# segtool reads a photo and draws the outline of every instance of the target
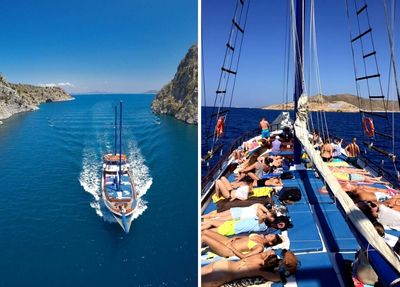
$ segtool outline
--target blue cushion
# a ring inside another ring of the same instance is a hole
[[[288,235],[290,239],[290,249],[295,252],[319,251],[323,249],[323,244],[322,244],[320,236],[310,209],[308,205],[304,204],[303,205],[293,206],[289,207],[289,215],[291,218],[293,224],[293,228],[288,229]]]
[[[359,247],[358,243],[351,231],[348,225],[340,212],[334,204],[321,204],[320,206],[325,220],[321,220],[322,228],[327,232],[331,231],[333,238],[326,238],[329,240],[335,240],[329,243],[333,251],[356,251]],[[324,226],[324,222],[328,224],[328,226]]]
[[[297,255],[301,265],[299,271],[296,275],[296,281],[298,287],[309,287],[332,286],[340,286],[336,273],[332,265],[328,253],[320,253],[318,254],[311,254]]]

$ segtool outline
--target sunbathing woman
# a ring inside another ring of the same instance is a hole
[[[264,174],[265,173],[269,172],[270,168],[269,164],[264,157],[259,157],[257,161],[253,164],[245,168],[239,169],[238,172],[238,176],[236,180],[237,181],[241,181],[244,176],[249,175],[250,177],[250,172],[253,176],[253,174],[258,178],[262,178]]]
[[[356,191],[347,191],[346,193],[348,194],[350,198],[352,198],[354,202],[367,201],[372,202],[378,205],[382,204],[396,211],[400,211],[400,195],[394,195],[392,196],[386,193],[380,192],[376,192]]]
[[[276,234],[269,234],[265,235],[261,234],[251,234],[248,236],[237,236],[232,238],[228,238],[215,232],[208,230],[203,230],[201,237],[201,242],[208,245],[213,252],[220,256],[225,257],[237,256],[242,259],[263,252],[265,247],[269,247],[277,245],[283,242],[282,237]]]
[[[226,283],[243,278],[259,277],[259,276],[263,277],[266,281],[271,281],[276,282],[285,281],[285,277],[295,273],[297,270],[298,261],[296,257],[292,252],[288,251],[284,253],[282,261],[280,263],[275,253],[271,250],[237,261],[231,261],[221,260],[210,264],[202,268],[202,287],[211,287],[220,286]],[[277,270],[284,270],[282,272]]]
[[[270,223],[277,217],[276,212],[270,211],[263,205],[259,203],[257,203],[247,207],[235,207],[225,211],[217,213],[210,213],[202,216],[203,219],[208,219],[224,221],[233,220],[238,220],[251,218],[254,219],[258,219],[260,224],[267,219]]]
[[[386,183],[381,181],[381,177],[374,177],[370,175],[366,174],[355,173],[335,172],[334,175],[338,180],[338,181],[347,182],[353,182],[372,183]]]
[[[267,151],[268,149],[266,145],[264,145],[259,148],[259,149],[249,156],[247,160],[244,161],[241,165],[239,170],[242,169],[246,168],[251,165],[257,162],[257,161],[260,156],[261,155]]]
[[[229,236],[237,234],[253,232],[261,232],[265,231],[269,228],[275,229],[284,230],[292,226],[290,220],[287,216],[278,216],[272,220],[269,217],[265,219],[265,221],[260,223],[257,218],[251,218],[239,220],[230,220],[226,221],[216,220],[211,220],[201,223],[201,231],[209,229],[218,233],[225,236]]]
[[[324,142],[324,143],[321,148],[321,158],[322,158],[324,162],[328,162],[332,161],[333,155],[333,148],[331,144],[329,139],[326,139]]]
[[[229,199],[232,201],[236,199],[243,200],[247,200],[249,194],[252,189],[253,180],[249,177],[246,177],[242,179],[244,180],[240,182],[234,186],[224,177],[221,177],[221,179],[218,179],[215,184],[215,194],[219,197],[222,195],[224,198]]]

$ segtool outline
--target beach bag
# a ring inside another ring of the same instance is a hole
[[[279,191],[278,196],[278,197],[281,202],[286,201],[294,201],[292,202],[300,201],[301,199],[301,193],[298,187],[284,187]]]
[[[280,176],[281,179],[283,180],[288,179],[290,179],[294,178],[293,174],[290,172],[283,172]]]

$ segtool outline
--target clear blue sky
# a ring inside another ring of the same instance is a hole
[[[252,0],[249,15],[237,80],[236,91],[232,105],[238,107],[257,107],[270,104],[283,102],[283,88],[285,31],[288,0]],[[351,93],[356,94],[347,18],[345,12],[344,0],[316,1],[316,25],[322,89],[323,94]],[[207,106],[213,103],[226,43],[236,0],[202,0],[203,46],[207,101]],[[388,74],[389,54],[388,43],[382,1],[369,1],[369,11],[374,31],[374,37],[381,74]],[[383,87],[387,86],[387,78],[383,77]]]
[[[141,92],[152,89],[159,89],[173,77],[177,66],[189,47],[197,41],[197,0],[176,0],[172,1],[158,0],[115,0],[111,1],[89,0],[0,0],[0,20],[1,34],[0,57],[0,72],[4,74],[9,81],[36,84],[63,83],[69,91],[76,92],[106,91],[111,92]]]

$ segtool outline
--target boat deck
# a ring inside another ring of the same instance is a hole
[[[130,179],[128,175],[122,175],[121,180],[121,185],[120,189],[122,190],[117,190],[117,185],[116,183],[118,179],[118,175],[114,174],[106,174],[105,177],[105,188],[108,196],[113,199],[130,199],[132,196],[132,187]]]
[[[357,242],[335,203],[334,198],[324,189],[324,183],[312,169],[297,169],[292,167],[290,171],[295,178],[282,180],[284,187],[298,187],[302,194],[301,200],[290,205],[286,205],[293,227],[281,233],[289,238],[288,245],[284,247],[289,249],[297,255],[301,265],[295,277],[290,277],[286,286],[316,287],[321,286],[348,286],[347,280],[352,280],[348,272],[346,275],[346,260],[353,260],[359,247]],[[221,258],[208,253],[202,256],[202,266],[206,265],[213,261]],[[217,209],[217,205],[210,200],[204,212],[208,213]],[[234,173],[225,174],[230,181],[234,181]],[[281,283],[275,283],[271,286],[285,286]],[[277,248],[275,252],[279,255],[282,250]],[[278,204],[278,200],[274,195],[274,202]],[[239,260],[236,256],[228,260]]]

